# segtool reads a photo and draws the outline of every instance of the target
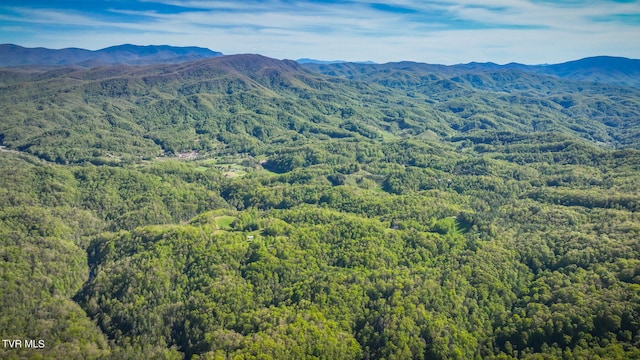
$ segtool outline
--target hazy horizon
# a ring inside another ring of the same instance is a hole
[[[463,63],[447,64],[432,63],[421,61],[403,60],[384,62],[375,62],[367,60],[353,61],[338,59],[320,59],[304,57],[295,59],[283,58],[278,60],[291,60],[303,63],[309,63],[309,62],[326,64],[343,63],[374,64],[381,65],[402,62],[410,62],[421,63],[431,65],[443,65],[448,66],[463,65],[475,63],[492,63],[501,66],[512,64],[516,64],[528,66],[537,66],[554,65],[559,63],[539,63],[541,64],[511,62],[497,63],[492,61],[480,62],[472,60]],[[94,50],[76,47],[57,48],[37,47],[29,47],[18,44],[6,43],[1,45],[5,45],[18,46],[27,49],[41,49],[57,51],[63,50],[74,49],[90,51],[98,51],[110,48],[129,45],[133,46],[148,47],[159,47],[166,46],[179,48],[196,47],[217,52],[217,50],[193,45],[183,46],[176,46],[169,44],[117,44]],[[640,60],[635,58],[619,57],[604,54],[589,56],[578,59],[569,59],[560,63],[583,60],[587,58],[603,57],[624,58],[635,60]],[[228,54],[222,53],[223,56],[241,55],[252,54],[246,53]],[[265,54],[255,54],[265,56]]]

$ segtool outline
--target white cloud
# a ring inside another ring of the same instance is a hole
[[[22,45],[56,47],[76,46],[93,49],[122,43],[188,45],[204,46],[226,53],[258,53],[278,58],[293,58],[308,57],[326,59],[397,61],[405,59],[449,64],[472,61],[517,62],[531,63],[558,62],[586,56],[607,54],[640,58],[640,44],[638,26],[616,22],[593,22],[594,17],[640,13],[638,3],[596,2],[589,6],[560,6],[555,3],[520,0],[441,0],[434,2],[411,0],[396,0],[384,4],[415,9],[417,14],[376,10],[369,2],[359,1],[332,4],[326,3],[270,1],[264,2],[199,1],[166,0],[162,3],[183,6],[185,11],[174,13],[162,13],[154,11],[111,10],[108,17],[98,17],[78,11],[14,8],[7,12],[0,11],[0,20],[11,22],[0,29],[2,37],[22,37]],[[42,25],[49,26],[46,32],[21,33],[10,29],[24,27]],[[69,33],[69,28],[58,24],[72,25],[76,31]],[[110,22],[106,18],[119,19]]]

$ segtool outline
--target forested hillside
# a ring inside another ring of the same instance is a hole
[[[1,72],[0,110],[4,120],[0,126],[0,144],[61,164],[91,162],[95,164],[125,162],[194,150],[216,154],[227,153],[271,154],[285,148],[338,139],[394,140],[402,137],[446,141],[451,137],[482,131],[506,131],[519,133],[552,132],[589,140],[606,148],[639,148],[640,90],[636,88],[566,81],[551,77],[510,70],[480,71],[461,73],[432,72],[431,67],[413,64],[380,70],[374,65],[342,64],[332,66],[351,72],[363,67],[365,73],[352,79],[325,76],[305,70],[295,62],[274,60],[256,55],[239,55],[214,58],[177,65],[160,65],[149,67],[100,67],[89,70],[62,69],[40,72],[5,70]]]
[[[51,70],[1,69],[0,73],[0,334],[3,339],[43,339],[44,349],[0,347],[0,358],[131,359],[135,358],[196,359],[640,359],[640,90],[633,87],[570,80],[508,68],[469,67],[463,71],[407,63],[384,66],[365,64],[302,65],[253,55],[236,55],[171,65],[62,68]]]

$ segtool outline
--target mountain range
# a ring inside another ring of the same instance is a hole
[[[117,66],[88,68],[68,67],[28,71],[10,68],[0,69],[0,110],[5,116],[0,128],[0,145],[27,152],[48,160],[65,163],[102,162],[106,156],[129,157],[148,157],[192,151],[265,154],[279,149],[334,139],[397,139],[402,138],[463,139],[483,131],[505,131],[514,133],[553,132],[612,148],[640,148],[640,89],[630,86],[613,85],[608,82],[638,83],[637,61],[612,58],[590,59],[545,68],[556,69],[554,76],[522,65],[470,64],[450,66],[406,62],[382,64],[300,64],[291,60],[277,60],[257,54],[219,56],[176,64],[158,64],[143,66]],[[621,70],[607,66],[612,62],[630,64]]]
[[[320,60],[308,58],[300,58],[295,61],[301,64],[332,64],[347,63],[351,61],[341,60]],[[358,61],[352,63],[363,64],[376,64],[375,62],[371,61]]]
[[[392,72],[426,72],[448,74],[453,75],[474,72],[499,71],[519,71],[534,74],[548,75],[571,80],[604,83],[618,85],[640,87],[640,60],[607,56],[597,56],[551,65],[529,65],[514,63],[500,65],[493,63],[480,63],[474,62],[449,66],[406,61],[382,64],[361,63],[304,61],[303,65],[309,69],[331,75],[336,75],[356,79],[363,76],[370,77],[374,73],[388,74]]]
[[[44,48],[27,48],[11,44],[0,44],[0,66],[64,66],[73,65],[87,67],[122,64],[129,65],[145,65],[161,63],[176,63],[223,55],[222,53],[199,47],[151,46],[139,46],[129,44],[114,46],[94,51],[77,48],[68,48],[56,50]]]
[[[295,61],[309,69],[327,74],[357,78],[357,74],[367,74],[402,70],[456,74],[481,71],[509,70],[548,75],[574,80],[640,87],[640,60],[608,56],[595,56],[557,64],[545,65],[528,65],[516,63],[501,65],[489,62],[485,63],[471,62],[466,64],[442,65],[408,61],[379,64],[370,61],[352,62],[340,60],[326,61],[307,58],[302,58]],[[49,66],[68,66],[91,67],[109,65],[147,65],[167,63],[178,63],[214,57],[223,56],[221,52],[199,47],[179,47],[163,45],[157,46],[142,46],[127,44],[114,46],[94,51],[76,48],[69,48],[56,50],[43,48],[28,48],[10,44],[0,44],[0,67]]]

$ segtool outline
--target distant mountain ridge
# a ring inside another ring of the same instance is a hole
[[[350,61],[342,60],[322,60],[307,58],[302,58],[295,60],[297,63],[302,64],[309,64],[307,63],[316,64],[332,64],[343,63],[347,63]],[[376,64],[375,62],[371,61],[357,61],[352,63],[361,64]]]
[[[547,75],[570,80],[592,82],[614,85],[640,87],[640,60],[621,57],[597,56],[551,65],[528,65],[517,63],[510,63],[501,65],[490,62],[483,63],[473,62],[465,64],[448,65],[432,64],[408,61],[396,62],[381,64],[370,64],[346,62],[300,62],[302,66],[308,69],[330,75],[358,79],[371,76],[376,73],[388,73],[392,71],[398,71],[414,73],[434,73],[452,75],[458,75],[470,73],[504,71],[519,71],[532,74]]]
[[[557,64],[545,65],[529,65],[517,63],[510,63],[503,65],[490,62],[483,63],[475,62],[452,65],[443,65],[409,61],[393,62],[380,64],[369,61],[351,62],[339,60],[327,61],[305,58],[294,61],[307,69],[329,75],[340,76],[354,79],[380,72],[387,73],[394,71],[447,74],[456,75],[479,72],[512,71],[519,71],[535,74],[547,75],[570,80],[592,82],[615,85],[640,87],[640,60],[621,57],[603,56],[595,56]],[[222,56],[223,53],[200,47],[179,47],[164,45],[151,45],[145,46],[126,44],[109,47],[94,51],[77,48],[67,48],[58,50],[43,48],[28,48],[11,44],[0,44],[0,67],[41,66],[74,66],[87,67],[117,65],[150,65],[166,63],[180,63]]]
[[[10,67],[23,66],[67,66],[71,65],[87,67],[106,65],[147,65],[165,63],[177,63],[219,56],[224,54],[206,48],[196,47],[179,47],[164,45],[155,45],[143,46],[127,44],[110,47],[94,51],[77,48],[67,48],[58,50],[43,48],[28,48],[11,44],[0,44],[0,66]]]
[[[640,60],[621,57],[601,56],[590,57],[558,64],[542,66],[542,73],[570,79],[574,80],[607,83],[617,85],[627,85],[640,87]]]

